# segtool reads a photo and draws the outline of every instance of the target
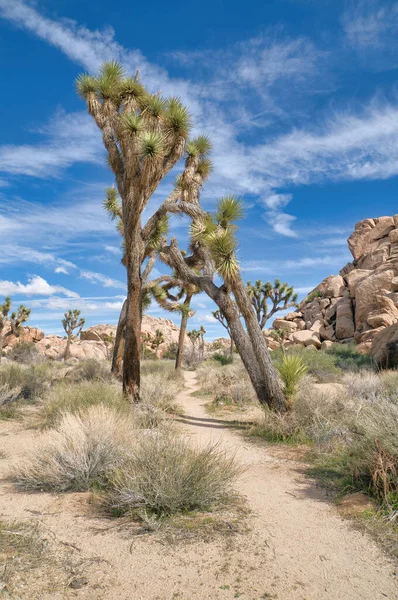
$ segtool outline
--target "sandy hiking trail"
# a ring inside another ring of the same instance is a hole
[[[235,453],[238,461],[247,468],[238,480],[238,487],[251,512],[246,518],[248,531],[234,535],[218,535],[210,540],[168,542],[156,535],[132,536],[131,525],[99,516],[91,504],[89,494],[25,494],[17,491],[3,478],[11,471],[13,462],[30,453],[39,435],[37,431],[27,430],[19,423],[0,422],[0,448],[7,457],[0,460],[0,512],[2,519],[38,522],[49,541],[49,550],[52,554],[51,564],[31,575],[28,586],[11,597],[26,600],[62,600],[72,598],[95,600],[227,600],[234,598],[245,600],[277,599],[282,600],[359,600],[398,599],[398,588],[394,564],[388,559],[372,539],[356,530],[339,516],[336,508],[305,474],[300,463],[284,458],[283,453],[247,442],[225,422],[207,415],[203,399],[189,395],[197,389],[195,372],[185,372],[186,386],[177,399],[185,411],[180,428],[199,444],[218,442],[221,448]],[[67,585],[75,580],[85,581],[78,590]]]

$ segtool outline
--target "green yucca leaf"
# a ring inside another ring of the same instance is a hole
[[[220,200],[217,206],[217,210],[215,215],[215,219],[221,227],[226,228],[233,222],[242,218],[244,213],[242,203],[238,199],[233,196],[226,196]]]
[[[156,227],[151,233],[148,239],[147,243],[148,247],[157,249],[163,236],[167,234],[169,227],[169,215],[165,215],[159,219],[156,225]]]
[[[76,87],[78,95],[84,100],[90,93],[96,93],[98,89],[98,80],[94,77],[88,74],[80,74],[76,80]]]
[[[145,100],[144,109],[145,107],[145,113],[149,114],[154,117],[158,118],[165,112],[167,105],[166,100],[161,97],[156,95],[154,96],[149,95]]]
[[[207,215],[200,221],[196,221],[191,224],[190,229],[190,234],[193,240],[207,239],[208,236],[215,232],[216,228],[216,224],[213,221],[211,215]]]
[[[201,158],[205,158],[211,150],[212,145],[210,139],[206,136],[202,135],[190,141],[187,145],[186,152],[189,157],[193,157],[200,156]]]
[[[202,157],[204,157],[210,152],[212,148],[212,144],[210,139],[207,135],[202,135],[197,137],[194,141],[195,144],[198,149],[199,153]]]
[[[145,131],[142,135],[140,142],[141,149],[141,154],[145,157],[153,158],[157,158],[161,157],[164,149],[164,142],[163,137],[159,134],[155,132]]]
[[[104,63],[100,67],[99,72],[100,78],[112,79],[115,82],[121,82],[125,75],[125,69],[121,63],[113,60]]]
[[[142,297],[142,310],[144,311],[149,308],[152,302],[152,297],[149,291],[145,291]]]
[[[98,91],[100,95],[103,99],[112,99],[116,98],[119,94],[120,90],[118,81],[111,77],[105,75],[98,79]]]
[[[120,88],[121,96],[125,96],[129,95],[141,100],[143,98],[147,95],[147,93],[144,86],[140,82],[133,78],[129,77],[121,81]]]
[[[169,129],[175,133],[180,135],[186,138],[188,134],[191,127],[191,118],[188,110],[181,102],[177,97],[169,99],[165,117],[166,123]]]
[[[206,180],[210,175],[213,169],[212,163],[210,159],[208,159],[204,158],[199,161],[197,169],[197,172],[202,176],[203,180]]]
[[[121,207],[119,198],[117,190],[113,187],[105,189],[106,197],[103,203],[103,207],[110,216],[111,216],[112,220],[120,216]]]
[[[134,112],[123,113],[120,117],[120,120],[122,125],[123,131],[132,133],[133,134],[138,133],[142,128],[142,120],[139,115]]]
[[[218,229],[206,236],[206,242],[209,248],[217,270],[220,275],[227,281],[233,279],[237,274],[239,270],[239,264],[237,260],[235,252],[236,248],[236,241],[234,235],[229,229],[223,230]]]
[[[276,363],[276,367],[284,384],[286,396],[290,398],[296,393],[299,383],[302,378],[307,372],[307,368],[302,359],[299,355],[291,354],[286,354],[280,362]]]

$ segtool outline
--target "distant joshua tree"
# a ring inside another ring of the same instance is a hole
[[[70,356],[70,347],[72,340],[73,330],[78,329],[77,335],[81,335],[80,334],[85,323],[85,318],[79,318],[81,313],[77,308],[73,310],[69,310],[64,313],[64,318],[62,322],[63,327],[67,335],[67,342],[64,357],[66,361]]]
[[[199,340],[200,338],[199,349],[200,359],[203,360],[204,354],[205,343],[204,336],[206,333],[206,331],[203,325],[201,325],[199,331]]]
[[[226,319],[220,309],[217,310],[212,312],[213,317],[227,330],[228,335],[230,339],[230,347],[229,351],[231,356],[233,355],[233,349],[234,345],[232,337],[230,328]]]
[[[159,329],[156,329],[155,334],[152,341],[152,346],[155,352],[156,356],[157,356],[159,347],[165,340],[163,332]]]
[[[2,357],[2,352],[4,340],[4,330],[7,324],[9,324],[10,330],[9,332],[18,337],[20,333],[22,325],[27,321],[31,313],[31,309],[21,305],[20,306],[17,313],[15,312],[9,314],[12,306],[11,297],[7,296],[4,302],[0,307],[0,362]]]
[[[261,280],[257,280],[254,285],[247,281],[247,290],[256,313],[257,319],[261,329],[264,329],[266,323],[276,312],[288,309],[288,308],[297,306],[298,294],[294,292],[294,287],[275,279],[274,285],[269,282],[263,283]],[[268,301],[270,301],[271,307],[268,306]]]

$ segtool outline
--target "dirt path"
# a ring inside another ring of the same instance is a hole
[[[237,598],[244,600],[260,600],[268,597],[283,600],[356,600],[398,599],[398,589],[393,566],[372,540],[351,528],[348,522],[341,520],[335,509],[301,472],[299,463],[278,457],[275,452],[247,443],[223,422],[207,416],[201,399],[189,395],[196,387],[196,375],[188,372],[185,376],[187,389],[179,394],[178,400],[184,407],[185,413],[183,429],[200,443],[219,442],[220,446],[236,453],[237,459],[248,467],[238,484],[252,512],[247,521],[250,529],[247,533],[230,536],[218,536],[211,540],[171,544],[154,536],[132,537],[131,528],[97,516],[89,502],[89,495],[81,494],[62,495],[17,493],[4,479],[0,487],[0,513],[3,519],[36,520],[48,535],[54,565],[61,565],[63,570],[54,569],[53,578],[59,577],[64,584],[83,576],[87,583],[78,590],[45,583],[52,571],[41,573],[42,581],[31,581],[28,590],[12,597],[27,600],[62,600],[72,598],[95,600],[219,600]],[[14,460],[30,452],[39,433],[24,430],[20,425],[2,422],[0,426],[0,447],[7,455],[0,462],[1,477],[9,471]]]

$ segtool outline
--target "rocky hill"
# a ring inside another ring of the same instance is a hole
[[[80,339],[75,339],[70,348],[72,358],[80,360],[91,358],[104,359],[110,358],[112,343],[116,334],[116,325],[101,324],[93,326],[82,332]],[[47,358],[56,360],[63,357],[66,346],[66,336],[46,335],[40,329],[29,327],[23,327],[19,338],[7,334],[4,339],[4,352],[6,353],[19,341],[33,342],[40,353]],[[165,340],[159,347],[159,356],[173,343],[178,342],[179,328],[170,320],[143,315],[142,332],[154,335],[157,329],[161,330]],[[186,338],[186,345],[190,340]]]
[[[297,311],[274,321],[273,327],[286,329],[288,333],[288,344],[298,343],[307,346],[324,347],[336,342],[341,343],[355,342],[360,353],[368,353],[371,349],[373,339],[386,328],[398,322],[398,215],[366,219],[357,224],[354,231],[348,239],[348,245],[353,257],[353,261],[344,266],[337,275],[332,275],[323,280],[307,297],[300,305]]]

